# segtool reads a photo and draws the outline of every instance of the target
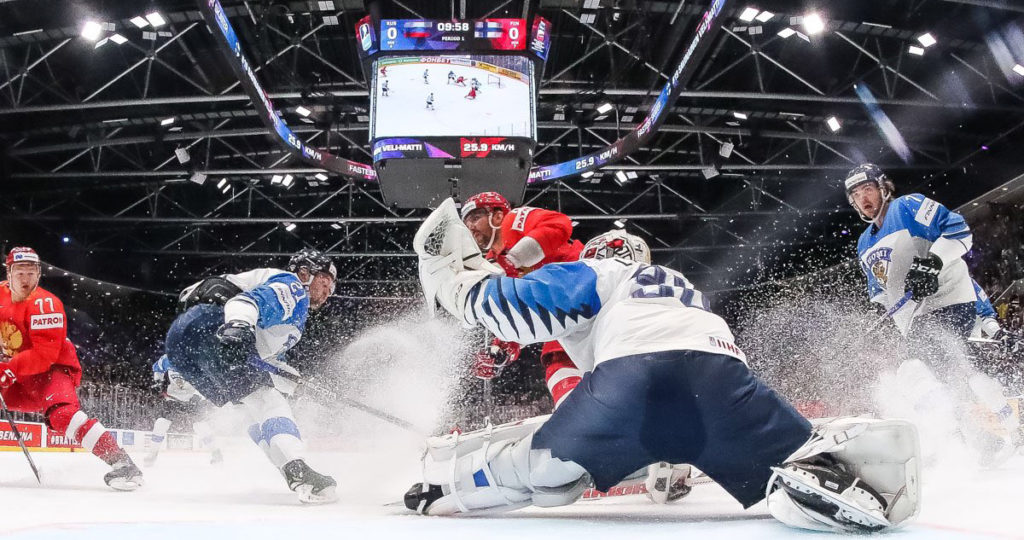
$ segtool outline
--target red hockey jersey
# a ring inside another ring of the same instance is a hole
[[[47,372],[55,363],[73,368],[76,386],[80,379],[81,369],[75,348],[67,338],[67,318],[63,304],[56,296],[38,286],[25,300],[14,303],[8,281],[0,282],[0,353],[10,359],[6,366],[19,378]]]
[[[534,269],[549,263],[577,261],[584,245],[577,240],[571,238],[573,227],[569,217],[559,212],[531,207],[521,207],[513,210],[504,217],[501,227],[503,244],[496,252],[493,248],[487,257],[492,259],[499,253],[515,252],[527,268]],[[524,239],[528,239],[524,245],[519,245]]]

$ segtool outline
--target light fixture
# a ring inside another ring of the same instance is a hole
[[[285,231],[290,232],[296,229],[297,225],[294,223],[287,222],[283,224],[284,226]]]
[[[834,116],[830,116],[826,121],[826,123],[832,132],[837,132],[841,129],[841,125],[838,119]]]
[[[623,186],[629,180],[625,172],[620,170],[621,171],[616,171],[614,175],[615,181],[618,185]]]
[[[610,103],[606,102],[597,107],[596,111],[600,114],[605,114],[612,110],[614,106]]]
[[[938,42],[936,40],[930,33],[927,32],[917,37],[919,43],[926,48],[931,46]]]
[[[1024,76],[1024,67],[1020,64],[1015,64],[1011,70],[1019,75]]]
[[[190,176],[190,181],[199,185],[203,185],[207,178],[206,174],[199,172],[195,172]],[[223,182],[226,180],[222,180],[222,184]],[[218,189],[220,186],[218,184]]]
[[[325,174],[321,173],[315,173],[315,178],[321,181],[327,181],[329,177]]]
[[[226,178],[222,178],[220,182],[216,185],[217,189],[221,189],[227,184],[227,180]],[[200,173],[195,173],[198,174]]]
[[[139,28],[144,28],[149,24],[147,20],[141,16],[137,16],[130,19],[130,22]]]
[[[308,117],[311,113],[312,112],[308,109],[300,105],[295,108],[295,112],[299,114],[304,117]]]
[[[292,175],[288,174],[286,175],[285,175],[282,181],[282,185],[287,188],[289,188],[293,185],[294,179]]]
[[[731,142],[727,141],[721,144],[719,150],[719,155],[725,158],[729,158],[731,155],[735,145]]]
[[[145,15],[146,20],[155,28],[162,26],[167,23],[159,12],[153,12]]]
[[[614,226],[620,229],[624,228],[627,220],[625,219],[616,219],[613,223]]]
[[[335,230],[340,230],[344,227],[339,223],[334,222],[336,223],[330,223],[330,227]]]
[[[749,117],[744,113],[734,111],[732,114],[736,118],[741,120],[745,120]]]
[[[701,172],[705,178],[709,180],[719,175],[719,171],[713,166],[709,166],[701,170]]]
[[[914,55],[921,56],[925,53],[924,48],[912,45],[911,44],[908,48],[908,52]]]
[[[628,171],[626,174],[627,179],[632,180],[634,180],[638,178],[638,173],[637,173],[633,171]]]
[[[67,236],[63,236],[62,238],[62,242],[65,244],[66,244],[70,243],[71,239]]]
[[[232,186],[229,184],[228,184],[221,190],[222,194],[226,194],[231,190]]]
[[[102,26],[97,21],[86,21],[83,26],[81,32],[82,37],[91,41],[95,41],[99,39],[102,31]]]
[[[750,7],[746,7],[742,12],[739,17],[739,19],[745,22],[749,22],[753,20],[758,15],[759,11],[758,9]]]
[[[175,121],[175,117],[170,117],[161,120],[160,123],[161,126],[165,126],[173,124]]]
[[[777,35],[782,38],[785,39],[793,35],[796,31],[789,27],[787,27],[779,31]]]
[[[283,176],[281,175],[273,175],[271,179],[271,184],[279,184],[283,181]]]
[[[594,171],[586,171],[581,174],[581,177],[585,179],[592,177],[595,174]]]
[[[111,35],[109,39],[118,45],[121,45],[128,41],[125,37],[117,33]]]
[[[175,151],[175,155],[180,164],[185,164],[190,160],[190,156],[188,150],[184,148],[177,148]]]
[[[755,19],[760,22],[765,23],[772,19],[774,17],[774,13],[766,10],[761,12]]]
[[[107,37],[96,42],[93,49],[97,49],[101,47],[106,44],[109,40]]]
[[[808,35],[814,35],[822,32],[825,28],[825,22],[818,13],[813,12],[803,16],[802,23]]]

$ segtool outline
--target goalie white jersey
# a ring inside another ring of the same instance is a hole
[[[710,312],[708,300],[681,274],[668,268],[616,259],[604,259],[547,265],[517,280],[495,275],[473,286],[466,297],[465,322],[482,324],[503,340],[527,344],[558,339],[580,369],[589,371],[602,361],[639,354],[675,350],[695,350],[728,355],[745,361],[745,355],[736,345],[727,323],[720,317]]]

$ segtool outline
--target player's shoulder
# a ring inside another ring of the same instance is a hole
[[[35,290],[29,295],[28,300],[33,301],[40,299],[49,299],[53,300],[56,304],[60,304],[62,305],[60,300],[55,294],[48,290],[42,287],[37,286]]]
[[[931,201],[929,198],[922,194],[918,193],[911,193],[900,196],[893,200],[891,204],[903,209],[911,210],[915,210],[919,208],[927,202]]]

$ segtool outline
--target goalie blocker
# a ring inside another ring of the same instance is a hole
[[[606,489],[638,468],[659,461],[694,464],[747,507],[770,495],[770,512],[788,525],[819,530],[873,531],[899,525],[918,512],[917,433],[908,422],[846,419],[814,428],[749,371],[727,325],[697,300],[703,298],[684,277],[667,268],[613,259],[549,265],[518,279],[499,277],[500,269],[484,260],[449,199],[425,221],[413,242],[420,259],[420,276],[429,306],[435,301],[466,325],[481,324],[500,338],[525,344],[558,338],[586,373],[578,387],[549,418],[511,428],[431,440],[424,461],[424,482],[407,493],[406,506],[433,515],[509,509],[524,505],[554,506],[572,503],[593,481],[598,489]],[[553,311],[573,316],[551,318]],[[653,332],[661,341],[643,337]]]

